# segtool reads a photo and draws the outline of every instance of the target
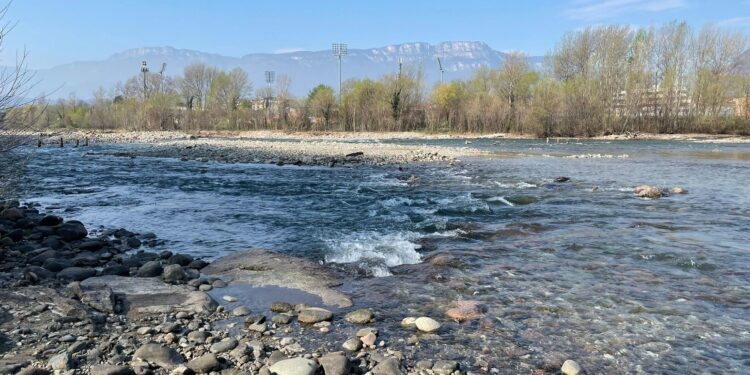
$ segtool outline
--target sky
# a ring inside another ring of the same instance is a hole
[[[276,53],[299,50],[328,50],[332,42],[348,43],[350,48],[368,48],[408,42],[482,41],[499,51],[519,50],[534,55],[544,55],[565,32],[578,30],[593,25],[616,24],[639,26],[656,25],[674,20],[686,21],[696,28],[708,22],[750,33],[750,0],[557,0],[379,0],[375,1],[289,0],[246,1],[150,0],[14,0],[4,21],[15,23],[15,29],[1,42],[0,65],[11,65],[23,50],[29,51],[28,64],[33,70],[76,61],[102,60],[113,54],[130,48],[168,46],[232,56],[261,52]]]

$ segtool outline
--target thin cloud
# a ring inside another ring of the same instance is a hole
[[[279,54],[292,53],[297,52],[304,51],[304,49],[300,48],[281,48],[273,51],[274,54]]]
[[[734,18],[727,19],[717,22],[717,26],[724,28],[750,28],[750,17],[736,17]]]
[[[573,19],[584,20],[600,20],[620,16],[625,14],[642,12],[653,13],[685,7],[687,5],[686,0],[576,0],[571,3],[571,7],[564,13],[569,17]]]

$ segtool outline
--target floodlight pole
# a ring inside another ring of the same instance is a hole
[[[143,92],[144,100],[148,99],[147,98],[147,76],[148,70],[147,63],[144,59],[144,61],[142,61],[141,71],[143,75]]]
[[[347,48],[347,44],[341,43],[332,43],[332,53],[338,57],[339,69],[339,103],[342,99],[342,57],[347,54],[348,50]]]

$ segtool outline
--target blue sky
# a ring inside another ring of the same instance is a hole
[[[522,50],[534,55],[542,55],[551,48],[563,33],[590,25],[610,24],[649,25],[674,20],[684,20],[697,27],[708,21],[750,32],[750,0],[717,1],[683,0],[529,0],[511,1],[489,0],[418,0],[338,1],[320,0],[300,1],[268,0],[264,1],[126,0],[14,0],[7,18],[19,23],[3,44],[0,64],[12,63],[16,52],[25,48],[30,52],[29,65],[33,68],[43,68],[74,61],[103,59],[112,54],[130,48],[150,46],[170,46],[234,56],[257,52],[274,52],[329,49],[331,42],[346,42],[353,48],[365,48],[405,42],[436,42],[450,40],[484,41],[497,50]]]

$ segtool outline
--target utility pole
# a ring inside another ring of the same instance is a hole
[[[143,61],[142,62],[141,70],[143,77],[143,92],[144,102],[147,98],[147,74],[149,70],[147,66],[147,62],[145,60]]]
[[[400,82],[402,75],[402,59],[403,58],[399,57],[398,64],[399,69],[398,72],[398,78]]]
[[[160,77],[159,86],[159,92],[162,93],[163,93],[163,74],[166,68],[167,63],[166,65],[165,61],[162,65],[161,69],[159,72]]]
[[[438,56],[437,61],[439,66],[440,74],[440,83],[443,84],[444,80],[443,82],[444,71],[441,60]]]
[[[272,84],[275,79],[275,71],[265,71],[265,80],[268,86],[266,97],[266,119],[268,119],[270,113],[271,101],[273,96],[272,93]],[[274,128],[276,129],[276,125]],[[265,121],[268,122],[268,120]]]

